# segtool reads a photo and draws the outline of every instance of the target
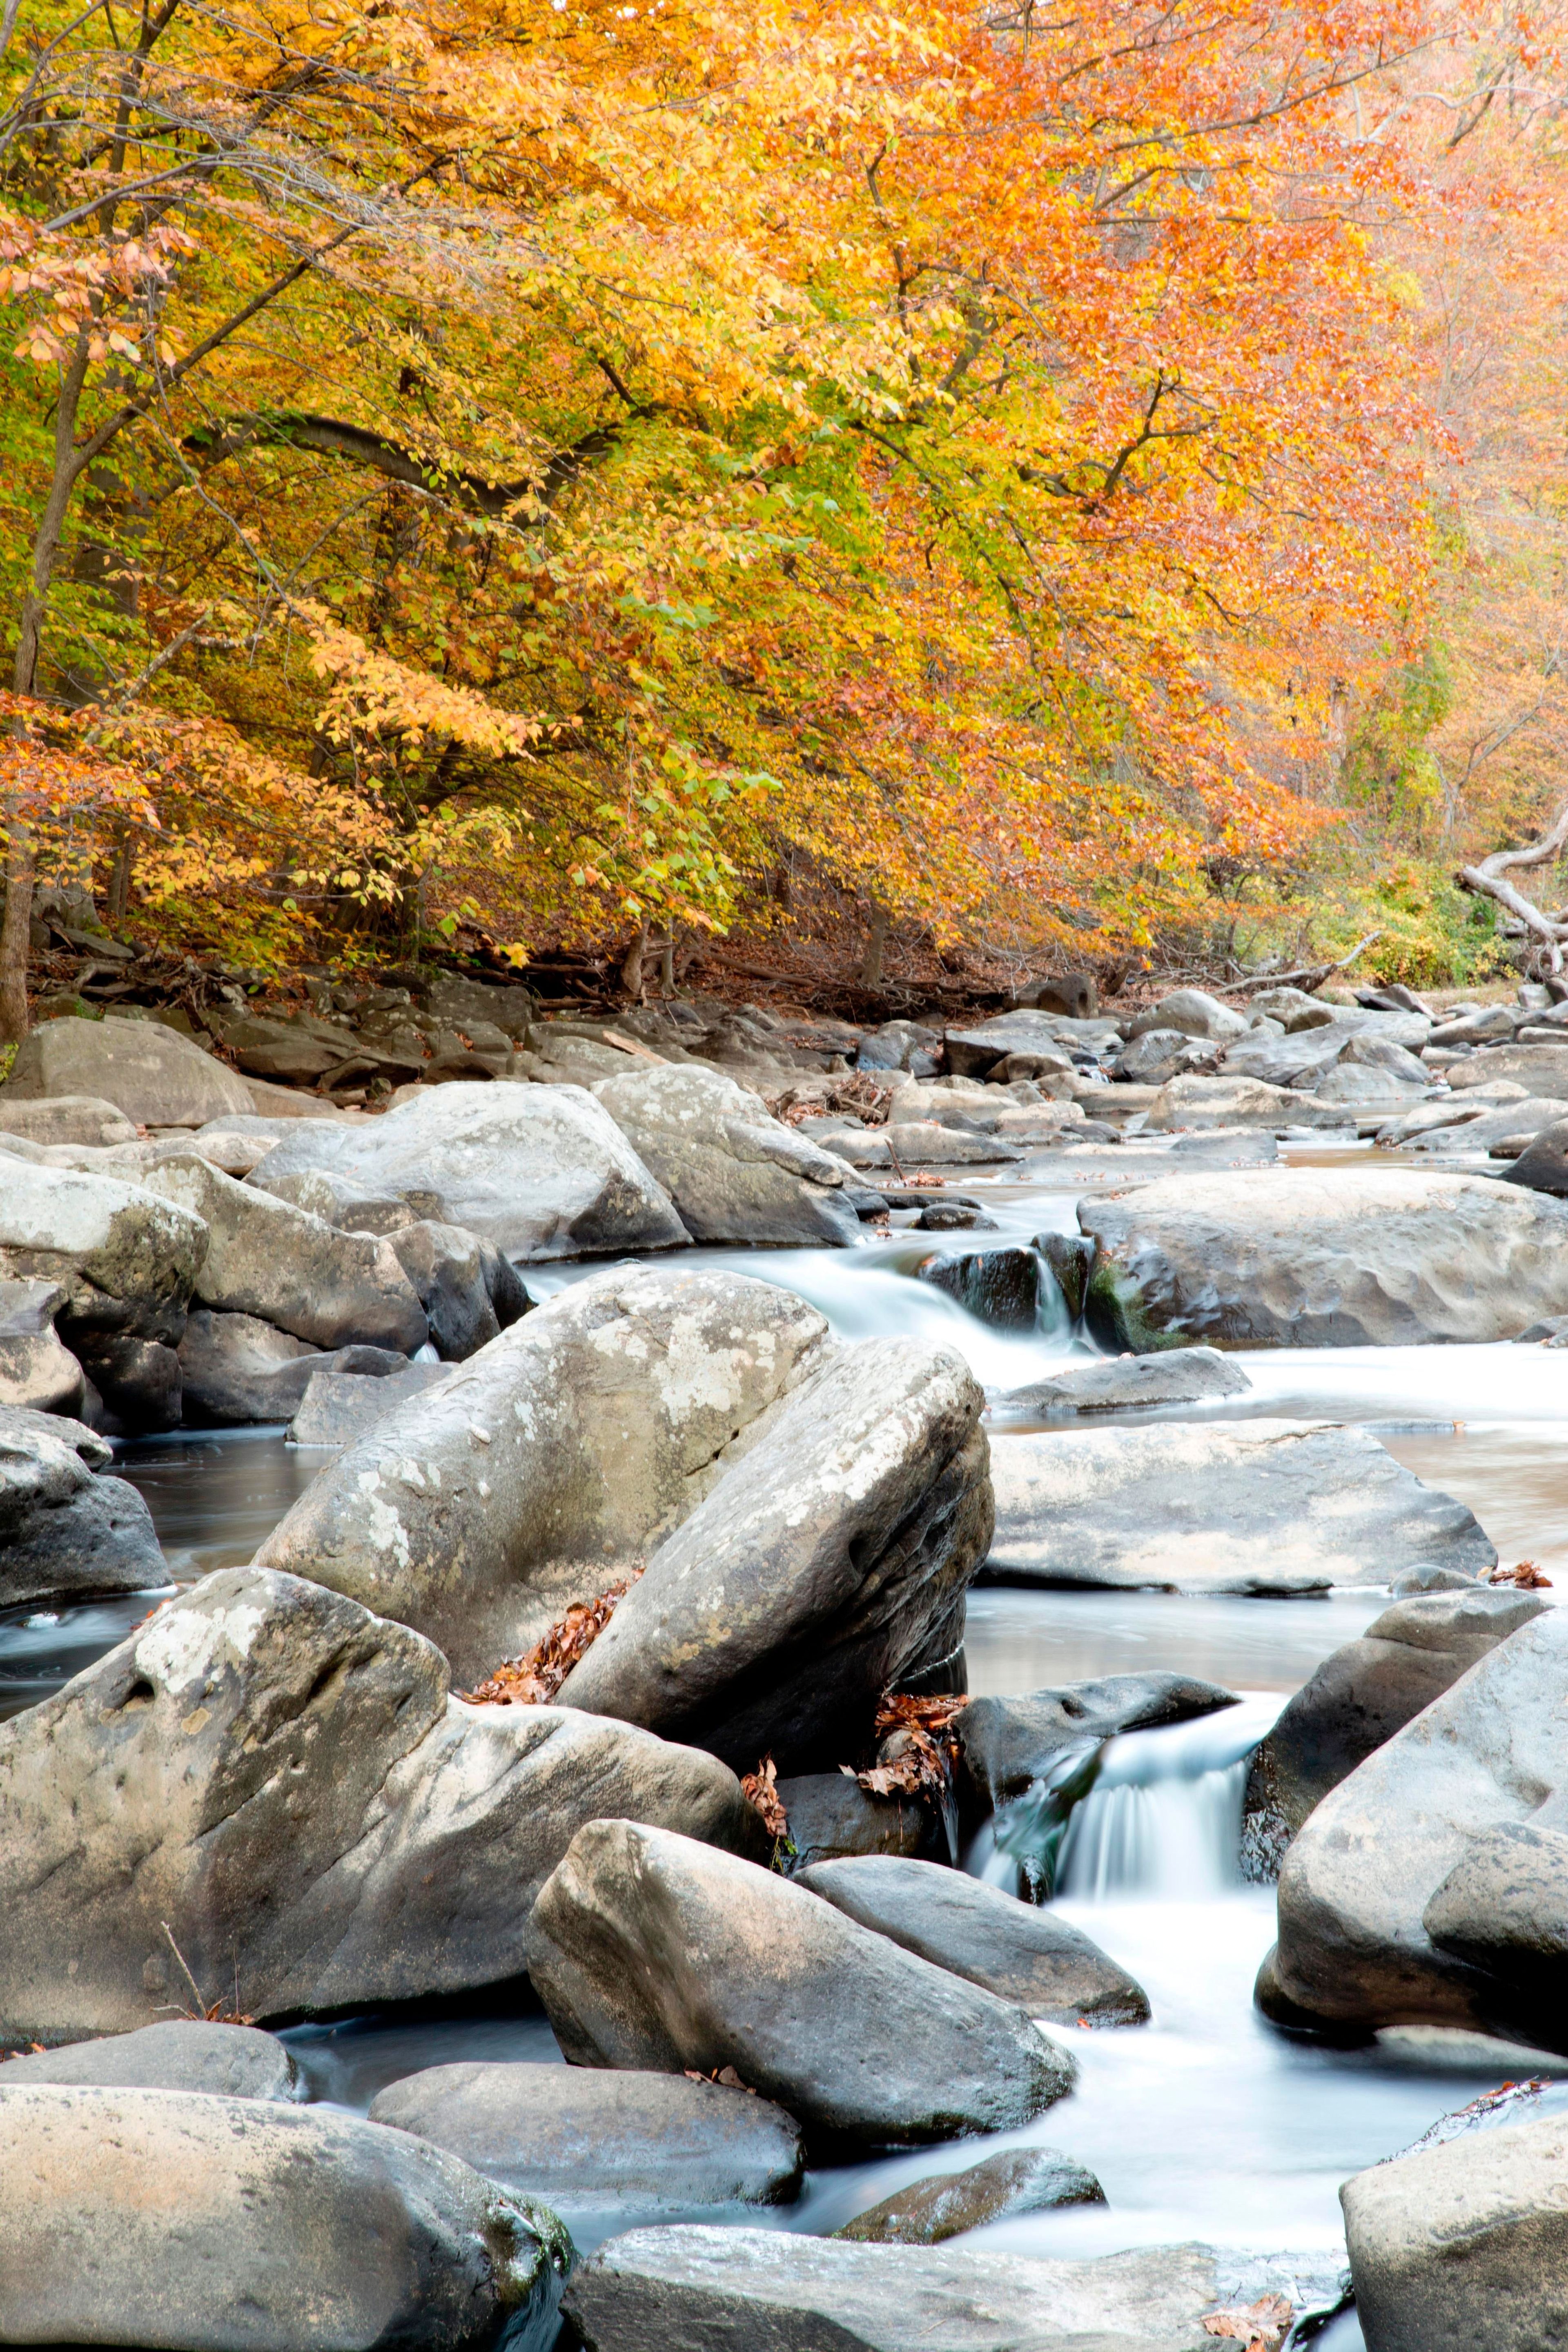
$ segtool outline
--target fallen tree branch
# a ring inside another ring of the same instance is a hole
[[[1380,928],[1363,938],[1350,952],[1336,961],[1318,966],[1302,968],[1293,971],[1265,973],[1226,984],[1230,993],[1241,993],[1256,989],[1290,985],[1299,986],[1310,992],[1333,973],[1345,969],[1354,962],[1363,951],[1384,935]]]
[[[1568,924],[1549,917],[1505,878],[1510,870],[1517,867],[1541,866],[1559,858],[1568,842],[1568,808],[1566,804],[1548,831],[1539,840],[1518,850],[1496,852],[1474,865],[1461,868],[1455,877],[1458,887],[1471,894],[1488,896],[1521,920],[1545,946],[1550,971],[1555,975],[1563,971],[1564,941],[1568,941]]]

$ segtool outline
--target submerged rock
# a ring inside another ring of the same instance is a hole
[[[1252,1384],[1245,1372],[1215,1349],[1194,1347],[1152,1356],[1127,1356],[1106,1361],[1074,1365],[1064,1371],[1019,1389],[1004,1392],[995,1402],[1009,1411],[1071,1413],[1160,1404],[1200,1402],[1247,1392]]]
[[[102,1438],[76,1420],[18,1407],[0,1406],[0,1608],[86,1599],[163,1586],[169,1578],[146,1502],[127,1481],[100,1474],[112,1458],[111,1449]]]
[[[843,1245],[858,1238],[859,1218],[843,1194],[843,1164],[770,1114],[760,1098],[721,1072],[700,1067],[673,1066],[634,1070],[595,1086],[594,1093],[671,1199],[687,1231],[699,1243],[758,1243]]]
[[[5,1129],[9,1107],[45,1097],[86,1097],[113,1106],[131,1122],[148,1127],[199,1127],[227,1113],[251,1114],[256,1105],[244,1078],[189,1039],[157,1023],[128,1020],[110,1014],[100,1020],[68,1017],[40,1023],[20,1044],[0,1096],[0,1130]]]
[[[1427,1487],[1362,1429],[1328,1423],[1258,1420],[1226,1424],[1152,1424],[1131,1429],[998,1436],[992,1452],[997,1528],[984,1575],[993,1581],[1256,1593],[1307,1592],[1341,1585],[1384,1585],[1406,1566],[1429,1561],[1479,1572],[1496,1564],[1496,1550],[1465,1505]]]
[[[510,2189],[574,2206],[627,2203],[678,2211],[706,2205],[785,2203],[798,2195],[805,2164],[801,2131],[794,2118],[773,2102],[711,2083],[665,2073],[605,2071],[552,2064],[473,2063],[437,2066],[389,2084],[371,2102],[370,2120],[418,2135]]]
[[[1079,1929],[1047,1909],[1037,1908],[966,1874],[923,1861],[872,1856],[823,1863],[797,1874],[795,1881],[868,1928],[1025,2010],[1030,2016],[1071,2024],[1117,2025],[1147,2023],[1151,2013],[1147,1996],[1133,1979]]]
[[[9,2059],[0,2078],[0,2094],[33,2084],[171,2091],[268,2100],[292,2100],[300,2095],[296,2067],[285,2042],[250,2026],[194,2019],[178,2019]]]
[[[931,2246],[992,2223],[1068,2206],[1105,2203],[1104,2189],[1091,2172],[1063,2153],[1044,2147],[1005,2150],[963,2171],[938,2175],[911,2183],[864,2211],[833,2234],[837,2240],[861,2243]]]
[[[529,1967],[566,2056],[578,2064],[710,2073],[726,2067],[814,2128],[878,2144],[915,2143],[1021,2126],[1072,2086],[1073,2061],[1037,2032],[1021,2010],[916,1957],[778,1875],[668,1832],[602,1819],[580,1832],[534,1906]]]
[[[483,2346],[510,2322],[517,2352],[545,2352],[571,2248],[553,2215],[519,2204],[457,2159],[410,2137],[329,2110],[162,2091],[0,2086],[0,2128],[7,2156],[0,2173],[0,2336],[11,2343],[57,2341],[112,2347],[256,2347],[259,2352],[305,2352],[324,2343],[352,2352],[395,2344],[445,2352]]]

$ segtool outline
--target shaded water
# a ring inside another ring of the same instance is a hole
[[[1195,1725],[1113,1741],[1059,1843],[1058,1906],[1144,1983],[1154,2012],[1147,2029],[1056,2030],[1079,2059],[1079,2089],[1028,2130],[996,2143],[1058,2146],[1099,2173],[1109,2204],[994,2226],[970,2242],[1062,2256],[1194,2238],[1258,2251],[1292,2250],[1330,2262],[1343,2250],[1337,2192],[1345,2176],[1410,2143],[1439,2116],[1507,2077],[1507,2061],[1458,2053],[1447,2064],[1417,2039],[1389,2035],[1360,2051],[1329,2050],[1276,2033],[1252,2008],[1251,1981],[1274,1933],[1272,1894],[1239,1885],[1234,1861],[1246,1752],[1289,1692],[1387,1604],[1377,1591],[1299,1601],[989,1588],[972,1596],[967,1645],[971,1690],[1007,1694],[1101,1675],[1173,1668],[1243,1692],[1245,1706]],[[1247,1353],[1252,1394],[1202,1409],[1203,1417],[1321,1416],[1372,1424],[1403,1462],[1470,1504],[1505,1556],[1568,1566],[1568,1352],[1499,1347]],[[1080,1349],[1049,1286],[1037,1328],[1010,1334],[987,1329],[942,1292],[910,1278],[928,1255],[1029,1242],[1037,1232],[1070,1226],[1072,1194],[1043,1186],[962,1184],[996,1207],[996,1234],[893,1234],[852,1250],[685,1253],[679,1263],[722,1264],[801,1291],[847,1339],[893,1334],[954,1344],[993,1390],[1022,1384]],[[273,1432],[164,1439],[122,1449],[118,1467],[145,1493],[177,1579],[245,1559],[321,1466]],[[558,2059],[541,2012],[487,2014],[481,2002],[463,2016],[369,2018],[289,2032],[313,2095],[361,2113],[383,2084],[426,2065],[471,2058]],[[0,1618],[0,1715],[31,1704],[124,1633],[151,1603],[141,1596],[88,1609]],[[796,2208],[750,2218],[791,2230],[828,2231],[910,2179],[963,2168],[986,2150],[971,2142],[814,2173]],[[542,1297],[599,1268],[530,1268],[530,1285]],[[636,2217],[571,2215],[584,2243]],[[1316,2339],[1326,2352],[1354,2352],[1353,2318]],[[994,1443],[1008,1442],[1004,1412],[993,1417]],[[1003,1857],[982,1850],[971,1864],[986,1871]]]

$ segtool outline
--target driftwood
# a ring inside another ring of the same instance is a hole
[[[1222,983],[1229,993],[1239,993],[1257,989],[1292,985],[1310,992],[1335,972],[1346,969],[1369,947],[1384,935],[1379,929],[1363,938],[1350,952],[1337,961],[1290,971],[1260,973],[1240,981]]]
[[[1549,971],[1555,976],[1563,972],[1564,942],[1568,942],[1568,922],[1547,915],[1505,878],[1513,869],[1545,865],[1560,857],[1568,840],[1568,809],[1565,805],[1548,832],[1536,842],[1518,850],[1496,852],[1475,866],[1462,867],[1455,877],[1458,887],[1473,894],[1489,896],[1520,919],[1544,945]]]

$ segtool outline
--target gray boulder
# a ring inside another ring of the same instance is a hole
[[[1106,1361],[1075,1365],[1061,1373],[1001,1395],[995,1402],[1010,1411],[1030,1410],[1052,1415],[1206,1401],[1247,1392],[1252,1384],[1242,1369],[1214,1349],[1194,1347],[1151,1356],[1127,1356]]]
[[[1332,1107],[1248,1076],[1183,1072],[1161,1085],[1146,1113],[1146,1128],[1152,1133],[1184,1130],[1196,1132],[1219,1128],[1252,1128],[1277,1130],[1301,1125],[1326,1129],[1344,1126],[1345,1114]]]
[[[256,1105],[244,1079],[190,1039],[160,1024],[107,1016],[100,1021],[71,1017],[43,1022],[21,1042],[0,1096],[0,1130],[5,1129],[9,1106],[46,1097],[87,1097],[111,1105],[135,1124],[149,1127],[198,1127],[226,1113],[252,1113]]]
[[[437,1392],[411,1400],[323,1471],[261,1548],[258,1562],[308,1576],[418,1628],[441,1646],[465,1685],[528,1648],[574,1601],[590,1599],[629,1574],[699,1504],[828,1348],[826,1319],[795,1296],[733,1274],[636,1269],[605,1274],[564,1290],[453,1373]]]
[[[112,1102],[84,1096],[39,1097],[34,1100],[16,1096],[8,1086],[0,1089],[0,1143],[14,1137],[39,1146],[107,1147],[134,1143],[138,1128]]]
[[[0,2042],[57,2042],[132,2030],[190,2002],[221,2000],[262,2021],[470,1990],[521,1972],[533,1896],[583,1822],[605,1812],[643,1818],[764,1853],[762,1829],[731,1774],[714,1759],[579,1713],[540,1707],[470,1706],[449,1696],[447,1663],[427,1641],[314,1585],[250,1569],[209,1575],[56,1694],[0,1727],[0,1906],[10,1925],[0,1948]]]
[[[1538,1129],[1531,1141],[1506,1172],[1502,1181],[1557,1198],[1568,1197],[1568,1103],[1555,1107],[1553,1116]],[[1478,1128],[1492,1126],[1493,1120],[1477,1121]],[[1500,1118],[1506,1123],[1509,1114],[1506,1108]]]
[[[650,1558],[645,1573],[563,1685],[559,1700],[705,1745],[744,1769],[770,1749],[781,1766],[841,1751],[843,1726],[869,1720],[878,1696],[959,1646],[966,1590],[990,1540],[992,1511],[981,1391],[956,1354],[889,1339],[847,1348],[810,1374],[752,1446]]]
[[[138,1491],[122,1479],[99,1475],[113,1456],[105,1440],[78,1422],[54,1413],[0,1406],[0,1609],[156,1588],[168,1582],[167,1570],[146,1504]]]
[[[0,1276],[52,1280],[66,1292],[65,1315],[76,1327],[178,1339],[186,1306],[207,1252],[207,1234],[203,1219],[172,1202],[115,1178],[58,1170],[0,1155]]]
[[[954,1076],[984,1077],[1005,1058],[1027,1052],[1058,1056],[1060,1044],[1073,1037],[1077,1026],[1053,1013],[1020,1009],[960,1030],[949,1029],[944,1035],[947,1071]],[[1097,1036],[1116,1046],[1121,1042],[1117,1024],[1108,1021],[1087,1024]]]
[[[699,1243],[848,1244],[858,1237],[858,1216],[843,1194],[843,1163],[770,1115],[762,1100],[720,1072],[689,1065],[636,1069],[595,1086],[595,1096],[672,1201],[686,1230]]]
[[[1501,1824],[1476,1834],[1425,1907],[1422,1922],[1434,1945],[1510,1985],[1524,1999],[1558,2001],[1568,1958],[1568,1825],[1552,1827],[1526,1822]]]
[[[8,2158],[0,2171],[0,2334],[7,2342],[187,2347],[242,2345],[253,2352],[302,2352],[324,2343],[352,2352],[395,2345],[447,2352],[486,2345],[509,2323],[517,2352],[542,2352],[553,2336],[560,2288],[571,2260],[570,2242],[553,2215],[521,2205],[453,2158],[405,2136],[330,2111],[153,2090],[39,2085],[0,2089],[0,2128]]]
[[[0,1407],[22,1407],[50,1413],[79,1414],[84,1400],[84,1381],[80,1363],[65,1348],[55,1328],[55,1317],[67,1299],[65,1291],[57,1282],[37,1278],[0,1278]]]
[[[1249,1019],[1208,992],[1194,988],[1181,988],[1160,998],[1155,1004],[1134,1015],[1129,1026],[1129,1035],[1134,1039],[1151,1032],[1168,1030],[1212,1042],[1227,1042],[1248,1033]]]
[[[710,2205],[785,2203],[798,2195],[805,2164],[800,2126],[778,2105],[721,2085],[671,2074],[606,2071],[548,2064],[471,2063],[437,2066],[389,2084],[371,2102],[370,2120],[418,2135],[510,2189],[571,2206],[628,2205],[676,2212]]]
[[[0,2093],[34,2084],[208,2094],[237,2098],[290,2101],[300,2095],[297,2070],[286,2043],[250,2026],[194,2019],[180,2019],[9,2059],[0,2078]]]
[[[573,2275],[562,2305],[593,2352],[1213,2352],[1201,2318],[1222,2296],[1219,2265],[1211,2251],[1196,2245],[1153,2247],[1076,2263],[953,2249],[858,2244],[773,2232],[692,2226],[634,2231],[612,2240]]]
[[[416,1219],[394,1230],[384,1245],[390,1248],[416,1295],[427,1322],[429,1339],[444,1361],[464,1361],[498,1336],[501,1327],[492,1302],[485,1252],[494,1247],[460,1227],[443,1222]]]
[[[1368,2352],[1540,2352],[1560,2339],[1568,2305],[1568,2127],[1559,2116],[1492,2128],[1415,2150],[1353,2176],[1341,2189],[1357,2312]]]
[[[1019,2126],[1072,2087],[1074,2063],[1015,2007],[865,1929],[826,1903],[774,1874],[674,1834],[620,1821],[597,1820],[579,1832],[533,1907],[529,1969],[567,2059],[580,2064],[710,2074],[730,2065],[745,2084],[784,2105],[811,2130],[842,2133],[873,2144],[914,2143]]]
[[[353,1343],[379,1346],[407,1355],[425,1343],[429,1332],[417,1296],[388,1241],[339,1233],[315,1217],[233,1179],[195,1153],[167,1160],[145,1172],[144,1188],[199,1216],[208,1228],[209,1246],[196,1280],[196,1295],[206,1307],[258,1318],[318,1347],[335,1348]]]
[[[342,1359],[318,1359],[309,1370],[302,1393],[289,1423],[288,1437],[294,1445],[343,1450],[379,1427],[405,1406],[447,1383],[451,1376],[447,1366],[426,1363],[400,1364],[384,1374],[328,1367],[340,1363]]]
[[[1152,2011],[1144,1990],[1089,1937],[1064,1919],[957,1871],[922,1861],[873,1856],[820,1863],[796,1874],[795,1881],[865,1927],[1024,2010],[1032,2017],[1100,2026],[1147,2023]]]
[[[1564,2040],[1560,1997],[1542,1999],[1469,1964],[1434,1941],[1424,1921],[1428,1906],[1477,1838],[1517,1823],[1553,1832],[1568,1827],[1568,1777],[1561,1725],[1568,1695],[1568,1613],[1550,1608],[1500,1643],[1321,1801],[1287,1853],[1279,1883],[1279,1944],[1260,1981],[1259,1995],[1273,2012],[1355,2027],[1427,2022],[1480,2028],[1556,2049]],[[1542,1882],[1542,1902],[1552,1900],[1552,1882]]]
[[[938,2244],[985,2225],[1068,2206],[1105,2203],[1104,2191],[1094,2175],[1069,2157],[1046,2147],[1005,2150],[959,2172],[941,2174],[911,2183],[862,2212],[833,2235],[849,2242],[923,2246]]]
[[[1467,1590],[1419,1593],[1399,1601],[1375,1619],[1361,1638],[1336,1650],[1294,1696],[1255,1754],[1249,1775],[1245,1811],[1249,1858],[1261,1874],[1276,1874],[1285,1848],[1323,1797],[1497,1644],[1549,1605],[1528,1591],[1472,1586]]]
[[[1237,1695],[1220,1686],[1174,1674],[1158,1673],[1089,1680],[1013,1696],[984,1696],[971,1699],[954,1719],[952,1735],[958,1745],[961,1788],[972,1811],[986,1812],[1025,1793],[1066,1751],[1128,1731],[1156,1728],[1193,1719],[1237,1704]]]
[[[923,1798],[902,1793],[882,1796],[866,1790],[850,1773],[839,1770],[783,1777],[775,1785],[788,1822],[789,1843],[795,1848],[797,1875],[811,1864],[873,1854],[951,1860],[948,1832],[942,1807]]]
[[[1174,1423],[997,1437],[991,1452],[997,1527],[984,1574],[994,1581],[1252,1593],[1309,1592],[1340,1585],[1381,1585],[1416,1562],[1433,1562],[1479,1573],[1496,1564],[1497,1553],[1466,1506],[1426,1486],[1362,1429],[1322,1423],[1257,1420],[1227,1424]]]
[[[1115,1070],[1117,1077],[1134,1083],[1147,1083],[1159,1087],[1178,1075],[1212,1064],[1213,1048],[1198,1042],[1183,1030],[1155,1027],[1135,1036],[1116,1058]]]
[[[1506,1080],[1521,1086],[1528,1096],[1568,1100],[1568,1034],[1558,1043],[1510,1044],[1486,1048],[1451,1065],[1446,1073],[1450,1087],[1458,1093]],[[4,1097],[0,1094],[0,1123],[3,1119]]]
[[[423,1092],[375,1119],[354,1127],[312,1123],[287,1138],[260,1165],[262,1178],[320,1169],[346,1178],[376,1195],[418,1190],[438,1193],[451,1221],[492,1241],[515,1259],[535,1261],[680,1245],[689,1238],[667,1193],[641,1162],[605,1108],[577,1087],[458,1081]]]
[[[314,1378],[358,1377],[369,1384],[375,1377],[439,1370],[439,1367],[410,1366],[401,1353],[369,1346],[354,1346],[328,1353],[254,1317],[198,1307],[190,1314],[179,1349],[184,1422],[191,1426],[222,1426],[289,1421]]]
[[[1199,1339],[1229,1346],[1396,1345],[1508,1339],[1544,1315],[1568,1309],[1568,1208],[1534,1192],[1507,1190],[1483,1178],[1387,1170],[1329,1171],[1304,1168],[1157,1180],[1121,1199],[1079,1202],[1079,1223],[1099,1245],[1089,1305],[1134,1353]]]
[[[1404,1150],[1430,1155],[1484,1154],[1511,1137],[1530,1135],[1550,1150],[1550,1133],[1557,1124],[1568,1119],[1568,1100],[1526,1097],[1492,1106],[1479,1103],[1474,1096],[1460,1095],[1440,1107],[1453,1114],[1448,1125],[1435,1125],[1393,1138]],[[1530,1174],[1519,1174],[1520,1160],[1508,1171],[1500,1171],[1500,1181],[1531,1184]],[[1546,1183],[1531,1188],[1551,1192],[1558,1188]]]

